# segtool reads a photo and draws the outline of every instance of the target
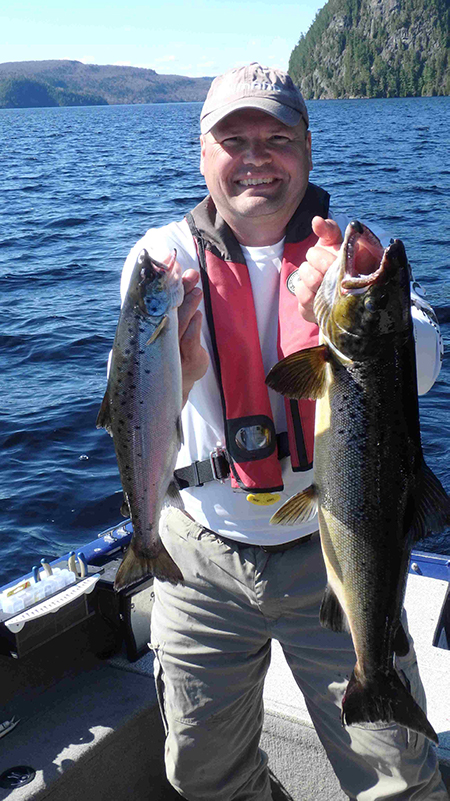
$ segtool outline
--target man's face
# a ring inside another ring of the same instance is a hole
[[[234,231],[249,230],[262,223],[282,232],[278,238],[282,238],[285,227],[304,195],[312,166],[311,155],[311,138],[303,120],[295,127],[287,126],[268,114],[255,109],[244,109],[232,113],[219,123],[207,134],[201,137],[201,161],[200,168],[218,211]]]

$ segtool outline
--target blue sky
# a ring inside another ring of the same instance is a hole
[[[307,32],[317,12],[326,3],[302,0],[255,0],[127,0],[16,0],[9,2],[2,0],[0,4],[1,62],[52,59],[69,59],[98,64],[117,64],[153,68],[159,73],[198,76],[219,74],[228,68],[252,61],[287,69],[289,57],[301,34]]]

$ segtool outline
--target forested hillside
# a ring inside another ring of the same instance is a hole
[[[290,57],[289,72],[307,98],[384,97],[450,95],[450,0],[330,0],[318,13],[308,32],[300,38]]]
[[[211,77],[195,78],[172,75],[160,75],[153,70],[122,66],[86,64],[76,61],[54,61],[13,62],[0,64],[0,108],[81,105],[124,104],[165,102],[198,101],[204,100],[212,79]]]

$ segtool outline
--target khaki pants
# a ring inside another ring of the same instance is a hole
[[[296,681],[304,695],[311,718],[346,795],[359,801],[390,799],[422,801],[448,801],[448,796],[439,774],[435,748],[425,738],[401,727],[376,724],[343,728],[340,718],[340,702],[356,659],[349,636],[321,628],[318,613],[326,579],[318,535],[282,553],[270,554],[255,546],[244,547],[222,539],[191,520],[178,509],[171,509],[163,521],[162,540],[185,576],[185,586],[155,581],[155,602],[152,617],[152,645],[155,655],[155,678],[166,734],[166,769],[170,783],[189,801],[270,801],[271,793],[266,758],[259,745],[263,721],[263,684],[270,660],[271,638],[279,640]],[[413,647],[407,656],[397,660],[397,668],[422,707],[425,703]]]

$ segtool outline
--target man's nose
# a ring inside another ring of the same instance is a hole
[[[245,164],[252,164],[256,166],[261,166],[271,161],[271,155],[265,143],[260,140],[249,140],[243,156],[243,160]]]

